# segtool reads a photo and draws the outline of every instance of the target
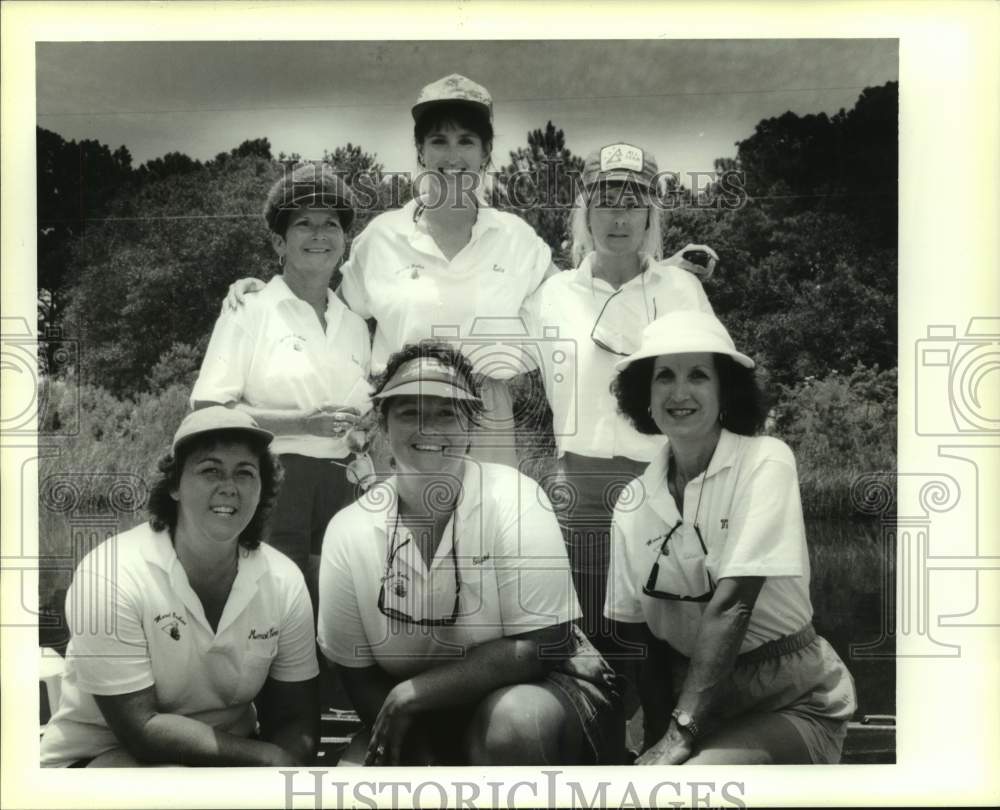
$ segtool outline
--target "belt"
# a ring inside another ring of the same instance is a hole
[[[752,650],[738,656],[736,664],[740,666],[752,664],[801,650],[813,642],[817,637],[817,633],[813,625],[809,623],[795,633],[767,642]]]

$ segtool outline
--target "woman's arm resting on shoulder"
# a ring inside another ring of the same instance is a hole
[[[249,277],[236,280],[230,285],[223,303],[223,310],[237,311],[244,305],[246,295],[256,293],[263,289],[266,285],[263,281],[254,277]]]
[[[416,714],[449,707],[473,704],[490,692],[504,686],[534,681],[543,677],[547,670],[571,653],[574,641],[569,624],[560,624],[522,634],[493,640],[467,651],[462,659],[439,665],[395,685],[386,696],[373,725],[367,764],[397,764],[400,760],[400,746]]]
[[[260,722],[262,738],[280,747],[299,763],[308,764],[314,761],[320,737],[319,677],[303,681],[289,682],[276,680],[269,677],[255,700]]]
[[[746,632],[754,605],[765,580],[765,577],[728,577],[720,580],[718,586],[701,619],[688,672],[675,708],[687,712],[700,727],[710,714],[718,688],[732,671]],[[662,739],[640,757],[636,764],[679,764],[690,758],[695,746],[690,734],[678,728],[676,721],[671,721],[668,731]]]
[[[275,743],[248,739],[215,729],[200,721],[180,715],[159,712],[156,704],[155,687],[121,695],[107,696],[94,695],[96,702],[109,727],[127,751],[140,762],[214,766],[266,766],[300,764],[290,753]]]

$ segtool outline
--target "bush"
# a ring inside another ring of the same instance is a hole
[[[896,467],[897,369],[881,371],[858,364],[848,376],[835,372],[820,380],[809,378],[794,386],[781,386],[780,400],[769,421],[770,431],[789,443],[796,455],[804,508],[809,516],[852,514],[850,488],[857,476],[866,472],[893,472]]]

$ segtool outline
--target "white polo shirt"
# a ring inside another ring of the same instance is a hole
[[[281,276],[274,276],[259,293],[248,297],[236,313],[225,309],[217,320],[190,400],[224,404],[241,401],[258,408],[311,412],[325,406],[354,406],[365,412],[369,407],[370,341],[366,323],[341,302],[331,290],[327,292],[326,332],[311,306],[293,293]],[[350,454],[345,437],[336,438],[307,435],[276,435],[271,448],[276,454],[292,453],[319,458],[343,458]]]
[[[461,658],[466,650],[489,641],[575,620],[581,613],[573,586],[562,536],[548,499],[533,480],[504,465],[476,462],[467,458],[461,483],[462,493],[429,568],[402,528],[396,533],[397,498],[395,477],[378,485],[333,518],[324,538],[319,585],[320,600],[318,642],[326,657],[340,665],[361,668],[377,664],[395,678],[405,679],[436,665]],[[417,619],[449,618],[453,611],[456,582],[451,553],[453,530],[460,583],[459,616],[454,626],[422,627],[388,618],[378,608],[380,587],[385,576],[385,605]],[[398,547],[393,566],[386,570],[391,543]]]
[[[413,200],[401,209],[378,215],[352,243],[350,260],[343,267],[342,293],[355,314],[378,321],[373,346],[373,369],[383,369],[389,356],[407,344],[433,338],[436,327],[442,339],[455,338],[478,372],[505,380],[525,370],[520,355],[523,338],[518,314],[524,300],[537,288],[551,264],[551,251],[530,225],[514,215],[486,207],[481,207],[468,244],[450,261],[446,259],[421,220],[414,222],[416,204]]]
[[[92,550],[79,565],[66,598],[66,618],[71,631],[59,707],[47,725],[41,744],[41,765],[61,767],[119,746],[92,695],[119,695],[155,686],[158,710],[190,717],[227,732],[247,737],[256,730],[256,713],[252,702],[268,678],[293,683],[318,676],[310,598],[301,572],[288,558],[264,543],[255,551],[240,550],[237,574],[216,632],[212,630],[171,543],[169,531],[155,532],[145,523]]]
[[[664,539],[681,517],[669,492],[666,475],[669,445],[665,446],[643,475],[624,489],[613,514],[613,550],[604,615],[621,622],[645,622],[656,637],[667,641],[682,654],[690,657],[705,604],[659,599],[642,593],[655,562],[659,560],[661,572],[654,590],[683,595],[697,596],[707,591],[703,569],[706,559],[692,527],[697,520],[707,551],[707,570],[716,584],[722,577],[765,576],[740,652],[745,653],[768,641],[796,632],[813,618],[809,593],[810,567],[794,456],[786,444],[772,437],[744,437],[724,429],[707,471],[687,484],[684,495],[684,523],[667,544],[668,555],[659,554]]]
[[[596,321],[615,290],[608,282],[592,276],[593,252],[576,269],[564,271],[549,278],[527,302],[522,314],[530,332],[536,337],[540,350],[542,377],[553,416],[553,427],[559,455],[570,452],[594,458],[626,457],[639,461],[650,461],[663,445],[664,437],[641,434],[617,410],[617,404],[609,388],[616,375],[614,364],[622,358],[597,346],[590,337]],[[672,310],[689,309],[713,312],[699,279],[683,269],[642,256],[643,272],[620,287],[612,306],[620,313],[631,313],[636,340],[649,321]]]

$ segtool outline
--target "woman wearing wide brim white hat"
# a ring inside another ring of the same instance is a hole
[[[831,646],[815,632],[809,592],[810,568],[794,455],[780,439],[758,435],[766,415],[750,358],[737,350],[724,326],[710,313],[671,312],[646,327],[637,350],[619,362],[615,393],[621,411],[642,433],[665,435],[669,440],[644,473],[623,492],[613,515],[613,552],[605,611],[621,638],[634,639],[646,631],[665,645],[644,662],[657,688],[644,696],[647,747],[638,764],[777,764],[837,762],[856,702],[853,678]]]

